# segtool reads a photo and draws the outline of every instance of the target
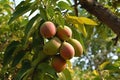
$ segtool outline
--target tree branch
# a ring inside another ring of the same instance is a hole
[[[99,20],[105,24],[110,28],[114,31],[112,32],[115,32],[117,35],[118,36],[120,37],[120,18],[113,14],[110,10],[106,8],[102,5],[94,0],[79,0],[82,7],[84,8],[90,13],[96,16],[98,19]]]
[[[78,7],[77,2],[77,0],[74,0],[74,5],[75,3],[74,7],[75,15],[78,16],[78,12],[77,5]]]

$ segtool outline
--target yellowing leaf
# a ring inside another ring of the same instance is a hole
[[[100,70],[104,69],[110,62],[109,61],[105,61],[107,62],[102,63],[99,67]]]
[[[67,63],[68,67],[67,65],[68,68],[72,68],[72,64],[69,59],[68,61],[67,59]]]
[[[82,20],[75,16],[71,16],[67,15],[66,18],[67,22],[74,24],[83,24],[83,21]]]
[[[67,22],[68,22],[74,25],[84,36],[85,37],[87,37],[87,34],[86,29],[84,25],[84,24],[91,25],[95,25],[93,26],[97,25],[97,23],[90,19],[85,17],[79,17],[67,15],[66,18]]]
[[[99,74],[97,70],[93,70],[93,74],[97,76],[99,76]]]
[[[79,21],[80,19],[84,24],[91,25],[96,25],[98,24],[94,21],[88,18],[84,17],[79,17]]]
[[[74,26],[85,36],[83,37],[87,37],[87,34],[86,29],[84,25],[79,25],[81,24],[77,25],[79,24],[74,24]]]

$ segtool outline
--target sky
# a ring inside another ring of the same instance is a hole
[[[25,1],[23,0],[10,0],[11,2],[15,1],[16,6],[17,5],[22,1]]]

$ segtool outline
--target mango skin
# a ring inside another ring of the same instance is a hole
[[[43,46],[43,53],[45,53],[47,55],[56,55],[59,50],[59,49],[61,45],[61,40],[60,42],[59,38],[55,37],[53,38],[49,41]]]
[[[65,60],[61,57],[58,55],[54,57],[53,58],[51,63],[52,67],[56,70],[55,71],[59,73],[59,72],[63,71],[66,67],[66,60]]]
[[[57,30],[57,35],[60,39],[64,41],[65,40],[66,41],[70,38],[72,37],[72,31],[68,26],[64,26],[62,29],[62,27],[58,27]]]
[[[63,59],[68,60],[69,60],[74,57],[75,53],[75,51],[73,47],[70,43],[66,42],[65,42],[61,45],[60,50],[60,55]]]
[[[76,39],[74,39],[72,38],[67,41],[74,47],[75,51],[75,57],[80,57],[83,53],[83,48],[80,42]]]
[[[51,21],[47,21],[43,23],[40,28],[40,33],[43,37],[48,38],[49,38],[53,37],[56,33],[56,28],[54,24],[55,23],[49,22]]]

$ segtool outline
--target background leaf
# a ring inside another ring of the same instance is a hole
[[[40,19],[39,22],[37,19],[39,18],[39,14],[38,14],[34,16],[28,23],[25,29],[25,42],[24,43],[26,47],[26,44],[28,40],[28,39],[34,31],[38,28]]]
[[[58,5],[61,9],[65,9],[72,10],[74,9],[67,3],[63,1],[60,1],[58,4]]]
[[[23,2],[19,5],[17,6],[20,6],[16,8],[15,12],[14,12],[12,17],[11,18],[8,23],[9,24],[17,18],[21,16],[25,13],[29,11],[31,8],[31,3],[27,3],[27,5],[23,5],[24,2]]]
[[[15,67],[21,60],[25,54],[25,51],[24,50],[20,50],[17,54],[18,55],[14,55],[16,56],[14,57],[12,63],[12,67]]]
[[[100,70],[104,69],[110,62],[109,61],[105,61],[107,62],[102,63],[99,67]]]
[[[25,35],[27,35],[30,31],[34,24],[34,23],[37,19],[37,17],[38,19],[40,15],[38,14],[34,16],[28,23],[25,29]]]
[[[22,78],[26,75],[27,69],[28,71],[31,67],[30,61],[28,60],[23,60],[22,65],[22,67],[16,75],[14,79],[15,80],[22,80]]]
[[[3,64],[4,66],[8,64],[11,60],[14,52],[19,44],[19,42],[17,41],[13,41],[13,43],[12,41],[6,49],[4,55]]]

